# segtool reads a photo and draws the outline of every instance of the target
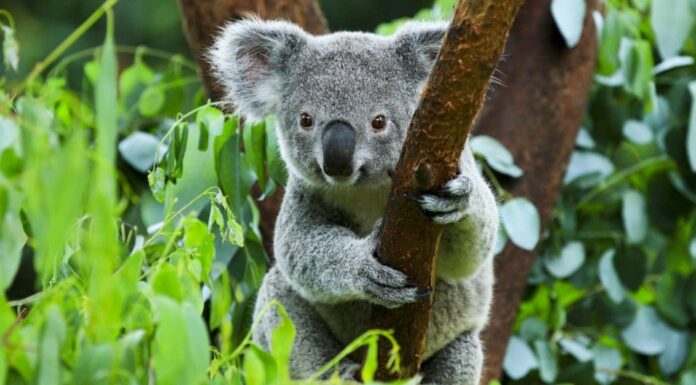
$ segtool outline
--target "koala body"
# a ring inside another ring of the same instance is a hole
[[[250,19],[228,24],[210,51],[216,75],[239,114],[252,121],[271,113],[276,113],[280,151],[289,171],[288,184],[276,225],[274,244],[277,264],[267,274],[258,295],[255,317],[259,323],[252,336],[262,347],[269,348],[270,334],[279,321],[277,312],[259,313],[270,300],[277,299],[284,305],[297,327],[297,337],[292,349],[291,370],[294,377],[303,378],[312,374],[342,350],[345,345],[368,329],[373,306],[394,307],[415,301],[421,293],[403,273],[379,263],[374,257],[378,228],[391,187],[390,174],[396,166],[412,115],[447,28],[447,23],[407,23],[390,38],[352,31],[313,37],[289,22]],[[497,204],[468,147],[462,151],[458,175],[440,191],[412,196],[423,212],[445,227],[438,257],[437,281],[422,373],[425,382],[436,384],[478,384],[483,357],[478,335],[487,321],[493,286],[492,255],[498,228]],[[354,378],[358,364],[347,359],[339,367],[344,378]]]

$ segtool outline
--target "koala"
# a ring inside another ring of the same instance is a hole
[[[280,300],[297,327],[290,365],[293,378],[302,379],[311,375],[339,353],[350,342],[367,330],[374,306],[396,308],[429,293],[416,287],[405,274],[380,263],[375,257],[378,230],[391,188],[390,174],[397,164],[412,116],[447,29],[447,22],[409,22],[388,37],[358,32],[340,32],[314,37],[290,22],[246,19],[226,25],[209,52],[215,76],[226,92],[226,98],[246,121],[254,121],[275,113],[280,154],[287,167],[289,177],[275,229],[274,248],[276,263],[264,278],[257,299],[253,341],[268,350],[271,333],[280,320],[276,311],[260,312],[270,300]],[[493,287],[493,251],[498,229],[497,201],[478,169],[469,146],[462,150],[458,175],[439,190],[409,196],[425,215],[444,228],[439,254],[432,316],[427,333],[425,354],[420,374],[424,383],[473,385],[479,382],[483,359],[479,334],[487,322]],[[346,358],[337,370],[344,379],[357,379],[359,363]]]

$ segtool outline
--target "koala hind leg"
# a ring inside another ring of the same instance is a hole
[[[483,353],[478,333],[474,332],[467,332],[460,335],[424,363],[421,369],[421,375],[424,377],[422,383],[429,385],[479,385],[483,361]]]
[[[265,350],[270,350],[271,333],[281,320],[277,310],[272,308],[262,315],[261,313],[268,303],[273,300],[279,301],[283,306],[294,323],[296,330],[296,334],[291,353],[290,366],[290,374],[293,379],[303,379],[311,376],[341,351],[341,346],[314,308],[308,302],[292,289],[286,279],[277,268],[272,268],[265,276],[258,294],[254,315],[254,320],[259,322],[252,335],[253,341]],[[341,378],[348,380],[355,380],[360,366],[346,358],[340,364],[338,368]],[[324,378],[330,377],[335,371],[331,370],[325,374]]]

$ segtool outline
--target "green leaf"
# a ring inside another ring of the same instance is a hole
[[[271,353],[278,367],[278,372],[283,380],[288,380],[290,375],[289,366],[292,348],[296,333],[296,331],[292,321],[283,307],[278,304],[277,311],[280,317],[280,322],[272,332],[270,344],[271,348]],[[364,375],[362,380],[368,380]],[[368,351],[368,358],[369,356],[369,349]]]
[[[598,344],[594,346],[592,351],[593,355],[593,362],[595,370],[595,374],[594,377],[597,382],[604,385],[615,381],[617,376],[610,372],[620,370],[623,365],[623,360],[620,351],[614,348]]]
[[[670,331],[668,327],[660,318],[652,307],[644,306],[639,308],[633,321],[630,325],[621,332],[622,339],[630,349],[638,353],[648,355],[656,355],[661,353],[665,350]]]
[[[627,120],[624,124],[622,131],[625,137],[634,143],[639,144],[646,144],[651,142],[654,138],[651,128],[646,124],[642,122],[634,120]]]
[[[581,148],[586,149],[591,149],[595,148],[596,144],[593,138],[587,129],[583,127],[581,127],[576,138],[576,145]]]
[[[512,336],[509,343],[505,356],[503,364],[503,368],[509,377],[514,380],[518,380],[526,376],[528,372],[538,367],[537,359],[533,352],[525,341],[516,336]]]
[[[8,190],[0,183],[0,198],[3,202],[4,209],[0,210],[0,287],[3,291],[9,287],[13,281],[18,270],[21,259],[21,253],[27,239],[20,216],[21,198],[18,192],[12,190]]]
[[[561,251],[560,255],[546,255],[544,259],[545,265],[548,271],[556,278],[567,278],[577,271],[584,263],[585,259],[585,249],[583,243],[578,241],[573,241],[566,244]]]
[[[629,290],[634,291],[639,289],[647,273],[647,257],[643,251],[637,247],[621,247],[614,256],[613,260],[614,264],[614,268],[618,275],[623,286]]]
[[[246,157],[255,173],[260,188],[264,190],[266,185],[265,172],[266,127],[264,123],[260,123],[258,124],[245,126],[243,130],[243,140]]]
[[[650,21],[656,37],[657,48],[661,56],[665,59],[678,55],[694,24],[694,11],[691,7],[689,0],[652,0],[650,16]]]
[[[254,345],[253,347],[245,352],[243,366],[247,385],[265,385],[269,383],[266,378],[267,370],[261,357],[261,352]]]
[[[692,65],[695,61],[693,57],[689,56],[676,56],[665,59],[653,68],[653,74],[657,75],[658,74],[669,71],[673,69]]]
[[[691,340],[689,331],[685,330],[681,331],[672,329],[670,328],[668,333],[664,351],[658,356],[658,361],[660,368],[665,375],[671,376],[677,373],[683,366],[686,361],[689,350]]]
[[[614,249],[610,249],[604,252],[600,258],[598,273],[601,282],[607,292],[610,299],[615,303],[621,303],[625,297],[625,290],[615,269],[614,261],[615,251]]]
[[[558,372],[558,360],[557,353],[548,341],[541,339],[534,341],[534,345],[539,361],[539,371],[542,381],[549,384],[553,384],[557,378]]]
[[[209,323],[210,329],[213,330],[217,329],[222,323],[227,316],[232,303],[231,292],[232,289],[229,282],[229,276],[225,266],[220,266],[221,274],[213,283],[212,289],[211,312]]]
[[[287,171],[285,165],[280,156],[279,148],[276,129],[276,122],[274,116],[270,116],[265,119],[266,135],[266,154],[265,156],[267,164],[269,176],[280,186],[285,186],[287,179]]]
[[[659,314],[669,322],[679,327],[686,328],[689,322],[689,315],[685,296],[690,295],[687,289],[687,279],[674,272],[664,274],[660,277],[656,287],[656,307]]]
[[[624,81],[624,89],[642,100],[646,100],[650,95],[651,89],[651,85],[653,78],[652,71],[654,63],[652,53],[652,49],[648,41],[622,38],[619,50],[619,55]]]
[[[204,223],[197,219],[191,218],[187,218],[184,225],[184,245],[191,256],[200,261],[202,268],[202,276],[197,277],[202,280],[207,280],[210,273],[211,266],[215,253],[214,236],[209,232],[208,228]]]
[[[500,212],[502,223],[509,238],[514,244],[523,249],[528,250],[533,250],[536,246],[539,240],[540,234],[540,220],[538,212],[535,206],[528,200],[524,198],[515,198],[508,201],[501,207]]]
[[[138,108],[141,115],[145,117],[154,117],[161,111],[165,103],[165,93],[158,85],[153,85],[146,88],[144,92],[142,93],[138,102]]]
[[[563,349],[565,351],[570,354],[576,359],[580,362],[585,362],[589,361],[592,357],[592,352],[586,345],[585,341],[581,342],[580,337],[576,338],[563,338],[559,340],[559,344]]]
[[[692,101],[686,141],[686,150],[689,163],[692,171],[696,173],[696,80],[690,82],[688,86],[691,96],[691,101]]]
[[[564,38],[568,47],[572,48],[576,46],[582,34],[586,11],[586,5],[585,0],[552,0],[551,5],[551,12],[556,25]]]
[[[499,172],[514,177],[519,177],[524,173],[514,162],[512,154],[497,140],[489,136],[479,135],[471,138],[470,143],[472,151],[483,156],[487,163],[495,170]]]
[[[74,371],[76,384],[93,385],[107,385],[110,383],[111,371],[115,369],[114,366],[115,352],[112,346],[108,344],[98,344],[96,345],[89,345],[83,348],[76,359]]]
[[[601,178],[605,178],[606,177],[614,172],[614,167],[610,160],[604,156],[597,153],[584,151],[574,151],[571,156],[567,171],[564,177],[564,184],[567,185],[580,178],[591,175],[595,175]]]
[[[203,321],[188,304],[180,304],[166,297],[156,295],[153,300],[153,305],[157,313],[157,328],[155,333],[153,359],[153,364],[157,385],[198,385],[206,378],[207,367],[210,359],[208,350],[209,340]]]
[[[12,69],[13,71],[17,71],[19,63],[19,45],[15,37],[15,30],[7,25],[0,25],[3,35],[3,58],[6,69]]]
[[[118,146],[119,152],[126,162],[132,166],[137,170],[144,173],[148,171],[156,161],[155,156],[158,150],[159,144],[159,139],[153,135],[142,132],[135,132],[121,141]]]
[[[170,263],[162,263],[155,271],[150,280],[150,283],[155,293],[163,295],[178,301],[182,301],[184,298],[183,288],[176,270]]]
[[[56,380],[61,377],[61,350],[66,338],[66,325],[59,305],[55,304],[51,304],[45,310],[45,315],[39,339],[39,347],[37,357],[35,378],[37,385],[54,385]]]
[[[634,190],[627,190],[622,197],[622,217],[629,244],[637,244],[642,242],[647,235],[649,226],[646,205],[643,195]]]

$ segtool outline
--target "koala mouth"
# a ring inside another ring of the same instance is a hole
[[[320,171],[324,179],[330,186],[335,186],[358,185],[367,181],[368,176],[367,169],[364,165],[360,167],[359,166],[358,170],[349,176],[332,176],[328,175],[322,170]]]

